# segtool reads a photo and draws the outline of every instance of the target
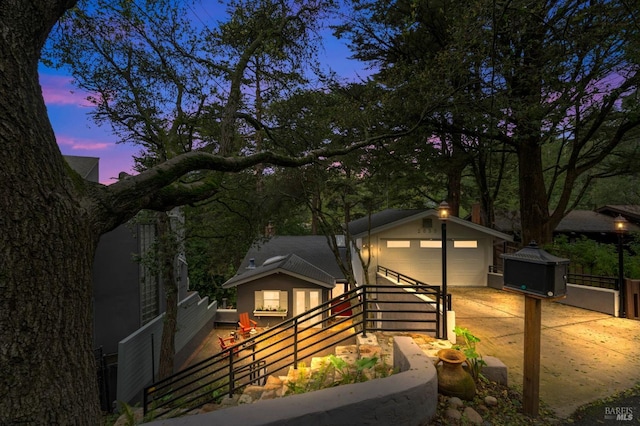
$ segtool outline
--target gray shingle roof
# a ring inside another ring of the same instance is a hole
[[[614,217],[594,211],[584,210],[574,210],[569,213],[563,218],[554,231],[565,233],[571,232],[584,233],[614,233]],[[627,230],[634,232],[640,230],[639,227],[629,222]]]
[[[256,268],[247,269],[241,274],[233,277],[223,284],[224,288],[234,287],[261,277],[277,273],[288,273],[295,276],[299,276],[324,287],[332,289],[335,285],[335,281],[334,277],[294,254],[290,254],[286,256],[278,256],[268,259],[261,264],[256,264]]]
[[[599,213],[608,214],[614,216],[620,214],[629,220],[637,221],[640,220],[640,205],[606,205],[596,210]]]
[[[247,270],[251,258],[256,266],[263,264],[265,260],[278,256],[285,256],[293,254],[311,264],[335,278],[337,280],[344,280],[344,275],[340,269],[336,260],[333,252],[328,244],[325,236],[311,235],[306,236],[275,236],[265,241],[254,244],[246,254],[236,274],[244,274]],[[342,247],[341,254],[344,260],[344,253],[346,249]]]
[[[430,209],[387,209],[371,215],[371,229],[374,229],[426,211]],[[365,217],[352,221],[348,224],[350,235],[358,235],[366,232],[369,228],[369,216]]]

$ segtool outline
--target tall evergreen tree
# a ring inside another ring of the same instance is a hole
[[[596,1],[586,3],[578,0],[500,2],[480,0],[469,3],[450,0],[418,2],[400,0],[395,2],[353,1],[360,17],[355,28],[347,28],[359,57],[381,65],[380,78],[403,91],[410,87],[415,95],[406,97],[408,108],[419,103],[419,97],[436,98],[443,95],[441,89],[433,90],[434,83],[449,88],[451,93],[440,112],[434,134],[449,135],[452,147],[460,145],[473,163],[481,193],[488,193],[488,186],[482,174],[490,158],[498,164],[495,183],[500,183],[507,154],[513,153],[517,160],[520,211],[524,240],[549,241],[556,225],[579,201],[592,177],[600,173],[599,167],[640,123],[636,99],[638,80],[638,27],[634,9],[624,2]],[[543,162],[543,150],[552,145],[558,154],[552,164]],[[545,181],[546,170],[553,170],[551,178]],[[451,156],[453,170],[457,163]],[[442,15],[447,19],[432,19]]]

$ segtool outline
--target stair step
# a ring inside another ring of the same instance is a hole
[[[314,372],[322,369],[327,367],[330,363],[329,359],[328,361],[328,356],[323,356],[325,357],[313,357],[311,361],[310,368],[312,372]]]
[[[310,365],[299,364],[297,369],[292,366],[290,366],[286,376],[267,376],[264,386],[251,385],[244,387],[242,395],[236,397],[232,400],[221,400],[220,407],[232,405],[249,404],[261,400],[278,398],[284,396],[288,389],[287,383],[292,382],[300,382],[310,377],[314,372],[326,370],[330,365],[329,355],[320,357],[312,357]],[[378,343],[375,335],[370,334],[365,338],[358,337],[357,344],[336,346],[335,351],[335,356],[344,360],[349,366],[353,366],[362,357],[371,357],[376,356],[380,359],[383,352],[383,350]],[[339,381],[341,374],[337,370],[334,377],[327,377],[327,381],[333,382],[334,380]],[[208,406],[205,410],[215,409],[214,406]],[[350,374],[355,374],[355,368],[351,368]]]
[[[269,375],[267,379],[265,384],[263,387],[266,389],[274,389],[278,387],[282,387],[283,385],[283,381],[281,378]]]
[[[336,356],[347,355],[352,355],[350,354],[357,356],[358,351],[357,346],[358,345],[345,345],[343,346],[336,346],[335,351]]]
[[[376,356],[379,360],[382,352],[382,348],[379,345],[363,344],[364,345],[360,345],[358,349],[360,358],[361,357],[366,357],[370,358]]]

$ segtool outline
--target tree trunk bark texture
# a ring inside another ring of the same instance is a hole
[[[522,244],[527,246],[532,240],[541,245],[551,241],[551,234],[549,226],[549,210],[542,168],[541,150],[536,140],[522,142],[518,148],[519,176],[519,185],[521,220],[522,234]]]
[[[160,269],[160,276],[162,280],[165,293],[166,303],[166,307],[162,333],[158,379],[162,379],[167,377],[174,373],[175,344],[175,336],[177,329],[178,301],[178,291],[175,273],[176,245],[174,234],[171,228],[170,219],[167,213],[163,212],[157,212],[157,221],[158,265]]]
[[[0,160],[0,301],[0,424],[58,425],[77,424],[98,425],[100,416],[95,366],[92,351],[92,329],[91,272],[94,253],[100,232],[82,199],[82,183],[69,180],[64,160],[56,144],[38,82],[37,66],[41,47],[51,27],[72,1],[43,0],[36,3],[9,1],[0,4],[0,89],[2,93],[0,104],[0,142],[4,150]]]

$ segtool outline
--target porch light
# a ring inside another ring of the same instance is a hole
[[[624,277],[624,254],[623,250],[624,236],[627,230],[628,222],[620,213],[614,220],[614,226],[618,239],[617,243],[618,255],[618,281],[619,301],[620,305],[619,310],[619,317],[624,318],[626,317],[626,283]]]
[[[442,201],[439,206],[439,216],[440,220],[445,221],[448,219],[449,215],[449,206],[447,202],[446,201]]]
[[[622,215],[618,215],[614,220],[614,225],[616,232],[621,233],[627,232],[627,228],[628,222]]]

